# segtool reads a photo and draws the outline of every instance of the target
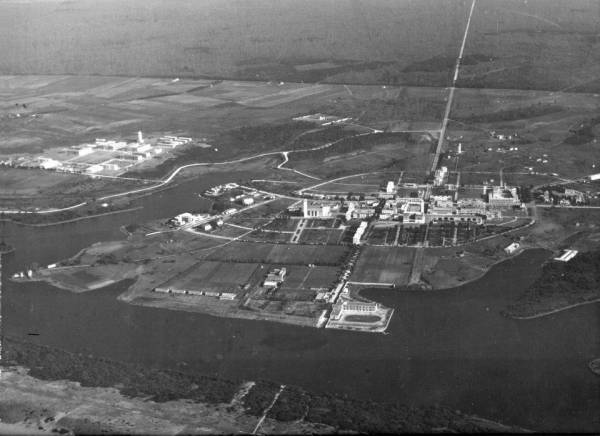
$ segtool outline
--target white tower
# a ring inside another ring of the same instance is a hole
[[[458,149],[457,153],[460,154],[462,154],[462,143],[459,143],[458,145]]]
[[[142,131],[140,131],[142,130],[138,131],[138,142],[139,144],[143,144],[143,140]]]

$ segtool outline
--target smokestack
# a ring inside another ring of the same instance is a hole
[[[142,130],[138,131],[138,142],[139,144],[143,144],[143,140],[142,131],[140,131]]]

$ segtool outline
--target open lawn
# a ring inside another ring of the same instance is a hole
[[[567,178],[578,177],[597,172],[594,166],[600,164],[600,150],[597,146],[598,138],[598,119],[594,118],[600,106],[600,100],[596,95],[579,93],[512,90],[485,90],[461,89],[456,92],[448,133],[451,139],[445,146],[449,156],[441,160],[441,164],[451,169],[457,168],[466,177],[460,183],[499,182],[499,169],[503,168],[508,183],[528,185],[538,185],[552,178],[552,174]],[[459,142],[463,151],[457,163],[455,155]]]
[[[241,286],[245,285],[255,273],[260,274],[259,265],[254,263],[236,263],[234,264],[225,262],[205,261],[196,265],[190,270],[173,278],[161,286],[187,290],[207,290],[217,292],[234,292]]]
[[[566,2],[550,2],[543,0],[529,0],[525,2],[517,0],[480,0],[475,7],[465,50],[465,57],[479,56],[477,61],[463,66],[459,80],[459,86],[472,87],[561,90],[571,90],[587,92],[600,92],[600,82],[598,78],[600,71],[600,42],[597,37],[598,27],[598,3],[582,0],[573,0]]]
[[[396,247],[375,247],[367,246],[362,251],[351,277],[351,281],[373,283],[394,283],[398,286],[407,285],[412,265],[414,253],[414,249],[410,248]]]
[[[146,9],[133,8],[116,0],[97,1],[81,0],[75,6],[53,2],[7,2],[1,6],[2,27],[12,37],[2,43],[4,71],[11,73],[85,74],[168,77],[206,77],[305,82],[333,82],[442,85],[447,83],[449,71],[421,71],[420,62],[444,53],[455,58],[459,48],[469,5],[448,0],[424,0],[417,2],[386,0],[365,4],[344,0],[337,2],[314,2],[308,7],[293,0],[270,1],[253,0],[240,4],[211,0],[200,3],[174,0],[167,3],[157,0],[148,0]],[[99,95],[115,95],[129,91],[126,78],[116,90],[101,77],[93,81]],[[84,26],[63,26],[68,21],[93,24],[104,31],[93,34]],[[61,93],[62,82],[56,81],[55,88]],[[22,81],[29,86],[36,86],[28,81]]]
[[[339,265],[349,249],[343,246],[328,246],[312,245],[290,244],[276,244],[241,242],[234,242],[224,247],[217,249],[208,256],[209,260],[219,260],[235,262],[260,262],[267,263],[307,265],[311,263],[317,265]]]

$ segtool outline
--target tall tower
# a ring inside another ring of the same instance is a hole
[[[138,144],[143,144],[144,140],[143,142],[142,130],[138,131]]]

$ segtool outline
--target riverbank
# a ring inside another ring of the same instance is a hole
[[[582,306],[596,303],[600,303],[600,297],[595,299],[588,301],[581,302],[554,309],[533,315],[527,316],[517,316],[508,314],[507,317],[518,320],[528,320],[546,317],[547,316],[558,313],[578,307]]]
[[[0,402],[0,420],[4,423],[24,426],[27,430],[41,428],[48,430],[63,428],[78,433],[97,433],[101,432],[178,434],[251,432],[262,418],[266,404],[271,404],[280,385],[266,381],[248,382],[224,379],[122,363],[85,354],[73,353],[51,347],[37,345],[4,337],[5,351],[0,382],[3,392]],[[443,406],[413,407],[398,404],[368,402],[327,394],[316,394],[291,385],[284,388],[264,419],[261,429],[263,433],[311,433],[363,432],[369,433],[434,432],[442,429],[453,432],[524,432],[520,429],[462,413]]]
[[[53,226],[58,225],[71,223],[85,220],[119,214],[123,213],[132,212],[143,209],[143,206],[138,206],[125,209],[112,211],[103,213],[77,217],[75,218],[64,220],[46,223],[40,223],[34,224],[12,219],[6,219],[2,221],[13,222],[19,226],[32,227],[36,227],[40,228]]]
[[[531,319],[545,316],[575,307],[600,301],[600,250],[580,253],[568,262],[550,261],[544,264],[541,276],[525,290],[521,296],[506,309],[505,315],[515,319]]]
[[[218,297],[202,296],[191,296],[167,294],[161,295],[154,292],[147,292],[144,296],[131,299],[127,297],[127,291],[117,297],[118,300],[134,305],[177,311],[205,314],[222,318],[230,318],[260,321],[267,321],[299,326],[317,328],[319,317],[307,317],[278,313],[272,313],[265,311],[258,312],[239,307],[239,301],[233,300],[219,300]]]

